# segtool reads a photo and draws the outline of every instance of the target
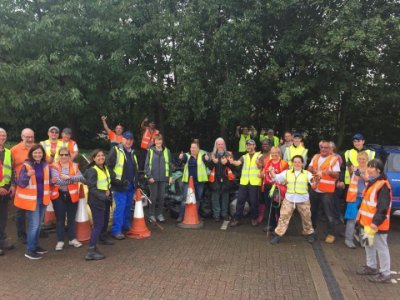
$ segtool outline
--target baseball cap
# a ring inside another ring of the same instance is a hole
[[[365,140],[362,134],[358,133],[356,134],[352,137],[352,140]]]
[[[56,126],[51,126],[48,130],[48,131],[55,130],[58,132],[60,132],[59,128]]]
[[[256,144],[254,140],[252,139],[250,139],[246,141],[246,144],[251,144],[255,145]]]
[[[134,139],[133,134],[131,131],[126,131],[123,133],[123,137],[126,139]]]
[[[62,134],[63,133],[71,135],[72,133],[72,129],[70,128],[65,128],[62,130]]]
[[[274,130],[272,129],[268,129],[267,133],[274,133]]]
[[[293,137],[297,137],[302,138],[302,136],[300,132],[294,132]]]

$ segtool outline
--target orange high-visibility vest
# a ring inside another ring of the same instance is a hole
[[[24,188],[17,186],[16,192],[14,200],[14,205],[19,208],[26,210],[35,211],[37,202],[37,187],[36,176],[34,175],[30,177],[28,186]],[[49,167],[50,166],[46,165],[43,170],[44,176],[44,187],[43,204],[47,206],[50,202],[50,180],[49,182],[50,176]],[[23,163],[27,171],[33,170],[32,166],[27,163]]]
[[[328,192],[330,193],[335,191],[335,187],[336,179],[333,178],[328,175],[322,175],[322,176],[317,186],[313,185],[312,188],[314,189],[318,188],[321,192]],[[320,157],[320,154],[316,154],[313,159],[313,163],[312,166],[314,170],[325,171],[323,170],[331,171],[338,159],[333,155],[329,155],[322,165],[318,168],[318,161]]]
[[[66,185],[71,198],[71,203],[75,203],[79,201],[79,183],[76,183],[72,184]],[[75,176],[78,172],[78,165],[79,164],[70,162],[69,165],[69,176]],[[59,196],[59,187],[58,185],[54,185],[51,189],[51,200],[56,200]],[[58,162],[57,164],[53,164],[50,168],[56,168],[58,171],[59,175],[61,175],[62,169],[61,164]]]
[[[363,198],[357,217],[357,221],[363,226],[371,226],[373,218],[376,213],[377,199],[378,192],[385,184],[390,191],[390,197],[392,200],[392,193],[390,183],[386,180],[381,179],[376,181],[372,186],[365,189],[363,193]],[[390,205],[386,213],[386,219],[378,227],[378,231],[389,231],[390,225],[391,201]]]
[[[147,150],[149,146],[150,140],[153,145],[154,143],[155,135],[159,133],[160,132],[156,129],[155,128],[151,134],[150,130],[147,127],[145,131],[143,134],[141,144],[141,148]]]
[[[66,147],[68,148],[71,155],[74,153],[75,153],[74,147],[76,144],[76,142],[71,139],[67,142],[69,143],[64,142],[61,138],[60,140],[62,144],[62,147]]]
[[[233,181],[235,178],[235,176],[232,171],[229,167],[225,167],[225,171],[227,178],[229,181]],[[215,180],[215,174],[216,168],[214,167],[210,173],[209,178],[209,182],[212,182],[212,184]]]
[[[346,202],[355,202],[357,198],[358,190],[358,184],[359,176],[356,176],[353,171],[353,173],[351,179],[346,197]],[[366,173],[367,175],[367,171],[366,169]]]

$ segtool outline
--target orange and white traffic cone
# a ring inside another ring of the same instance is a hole
[[[79,194],[79,198],[78,207],[75,220],[76,222],[76,239],[81,242],[85,242],[89,240],[90,240],[91,233],[91,229],[89,219],[87,207],[87,203],[85,195],[84,187],[80,184]]]
[[[144,216],[142,199],[141,190],[137,187],[135,194],[135,205],[134,216],[130,230],[126,233],[127,238],[139,239],[146,238],[151,236],[151,231],[147,228]]]
[[[44,218],[44,222],[43,227],[48,229],[54,227],[56,223],[56,216],[52,202],[51,200],[48,206],[47,206]]]
[[[182,222],[177,225],[178,227],[183,228],[198,229],[203,227],[204,223],[204,222],[200,220],[197,209],[195,191],[194,185],[193,178],[194,177],[190,176],[189,181],[186,200],[184,218]]]

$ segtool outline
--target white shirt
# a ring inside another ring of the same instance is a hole
[[[290,202],[295,203],[301,203],[309,200],[309,194],[302,194],[290,193],[286,192],[285,198]],[[288,170],[286,170],[278,174],[276,174],[276,177],[272,180],[282,184],[287,182],[286,181],[286,174]],[[307,173],[308,182],[311,183],[312,175],[310,172],[306,171]],[[294,173],[296,177],[300,175],[300,171],[295,171]]]
[[[329,156],[324,157],[320,156],[317,165],[317,169],[316,171],[320,170],[321,165],[326,161]],[[340,171],[340,166],[338,160],[336,160],[336,161],[332,168],[330,168],[330,171],[337,172],[339,173]],[[310,166],[312,166],[315,158],[315,156],[314,156],[310,163]],[[319,193],[325,193],[316,188],[315,191]]]

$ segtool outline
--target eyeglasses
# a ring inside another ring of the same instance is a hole
[[[58,133],[58,131],[53,130],[49,132],[52,133],[55,134],[53,133]]]
[[[60,157],[65,157],[69,156],[69,154],[59,154]]]

